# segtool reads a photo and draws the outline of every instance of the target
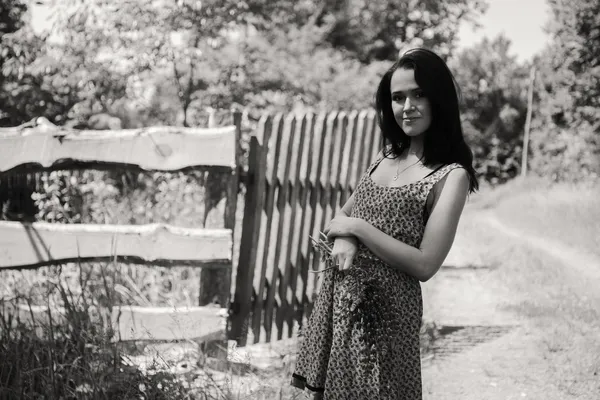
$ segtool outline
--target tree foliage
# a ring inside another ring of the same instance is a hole
[[[473,21],[486,7],[485,1],[478,0],[328,0],[308,2],[312,4],[312,12],[309,18],[319,27],[328,26],[328,30],[325,40],[335,48],[343,49],[362,62],[367,63],[377,60],[394,60],[400,50],[409,46],[426,46],[446,56],[453,50],[460,22],[467,20]]]
[[[42,45],[34,60],[23,64],[38,84],[32,86],[53,93],[62,93],[50,102],[62,105],[43,115],[58,123],[68,119],[86,119],[89,115],[100,112],[116,114],[129,126],[136,125],[135,119],[146,119],[145,123],[156,122],[158,118],[167,118],[166,123],[194,124],[198,113],[207,107],[229,107],[236,104],[256,110],[282,110],[297,107],[317,109],[328,108],[361,108],[371,106],[376,83],[384,66],[375,60],[388,60],[394,58],[402,46],[424,44],[437,49],[451,49],[459,20],[472,18],[483,9],[482,0],[451,0],[416,2],[404,0],[379,0],[368,2],[345,0],[312,1],[222,0],[191,1],[124,0],[119,2],[66,0],[51,2],[56,18],[52,33]],[[42,112],[38,108],[19,113],[14,106],[11,113],[13,121]],[[36,96],[27,90],[22,97]]]
[[[502,35],[492,39],[485,38],[471,48],[459,52],[449,63],[461,90],[463,122],[465,134],[474,151],[476,170],[485,180],[495,183],[503,182],[515,176],[520,170],[521,151],[523,130],[527,108],[526,97],[528,70],[526,66],[519,64],[510,52],[510,41]]]
[[[553,16],[548,28],[552,36],[551,45],[539,57],[536,63],[539,67],[539,82],[537,86],[538,105],[537,112],[534,116],[532,136],[533,152],[533,167],[540,173],[558,179],[566,179],[577,180],[600,175],[600,3],[594,0],[581,0],[577,2],[562,0],[548,0]]]

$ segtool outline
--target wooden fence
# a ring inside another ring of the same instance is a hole
[[[210,283],[203,286],[202,290],[219,290],[215,293],[202,293],[201,297],[210,299],[215,295],[228,299],[233,259],[233,240],[238,188],[238,168],[241,158],[240,113],[234,113],[234,125],[220,128],[206,129],[159,127],[117,131],[74,131],[61,129],[48,123],[28,127],[0,128],[0,172],[4,181],[12,175],[19,177],[19,171],[28,173],[26,183],[31,180],[31,173],[46,170],[85,168],[119,168],[167,171],[187,170],[202,166],[230,173],[226,196],[224,229],[192,229],[162,224],[136,225],[98,225],[0,221],[0,269],[15,268],[36,268],[45,265],[79,261],[101,260],[142,263],[153,265],[191,265],[203,268],[203,278]],[[115,308],[113,315],[121,340],[151,339],[156,340],[225,338],[225,319],[222,311],[213,307],[174,308],[170,307],[123,307]],[[41,317],[46,310],[35,308]],[[220,285],[210,285],[217,280]]]
[[[168,171],[201,165],[230,169],[224,230],[186,229],[161,225],[129,226],[59,225],[40,223],[0,222],[1,268],[23,268],[81,259],[102,259],[118,254],[122,259],[150,264],[190,263],[215,272],[205,282],[219,283],[219,295],[229,297],[229,284],[232,260],[233,230],[236,225],[242,230],[235,279],[235,293],[229,308],[229,337],[244,346],[251,331],[254,343],[289,337],[304,322],[312,310],[317,277],[308,271],[319,267],[319,256],[310,247],[309,235],[316,236],[353,192],[358,181],[381,147],[374,111],[346,113],[296,114],[263,116],[251,134],[247,170],[241,178],[238,171],[241,161],[241,115],[234,114],[235,126],[210,129],[195,129],[167,127],[105,132],[101,131],[72,133],[56,130],[0,133],[0,171],[26,169],[64,169],[82,162],[87,165],[129,167]],[[121,325],[127,339],[145,338],[174,339],[173,332],[190,331],[196,328],[195,336],[206,333],[197,326],[214,326],[215,310],[201,307],[183,310],[128,308],[121,314],[127,317]],[[243,221],[235,221],[236,194],[240,178],[246,188]],[[142,323],[144,330],[133,334]],[[175,323],[178,329],[170,328]]]
[[[231,306],[231,325],[230,338],[236,339],[239,345],[245,345],[249,330],[253,333],[253,342],[272,341],[275,337],[272,330],[277,330],[277,339],[292,335],[295,327],[300,326],[311,311],[315,290],[315,277],[308,269],[318,269],[319,257],[310,247],[309,235],[317,235],[352,193],[360,177],[381,147],[381,138],[378,132],[374,111],[297,115],[264,116],[251,138],[247,179],[247,189],[234,300]]]

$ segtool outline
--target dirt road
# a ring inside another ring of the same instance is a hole
[[[583,254],[562,244],[536,237],[530,237],[500,222],[490,211],[468,210],[464,215],[453,249],[439,273],[424,285],[425,319],[434,323],[440,329],[433,341],[433,345],[423,362],[424,400],[498,400],[521,399],[558,400],[577,399],[600,400],[600,260],[590,254]]]

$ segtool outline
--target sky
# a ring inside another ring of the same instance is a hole
[[[512,42],[511,50],[520,62],[530,59],[532,55],[543,48],[548,39],[547,35],[543,31],[543,27],[549,17],[549,8],[544,0],[488,0],[488,10],[480,19],[482,27],[475,31],[467,24],[463,24],[459,29],[459,48],[468,47],[481,40],[484,35],[491,38],[503,32]],[[36,6],[32,5],[32,15],[34,28],[41,29],[47,27],[47,14],[43,6]]]
[[[511,41],[512,52],[519,61],[529,60],[533,55],[544,47],[549,38],[543,31],[543,27],[550,16],[550,10],[545,0],[488,0],[489,5],[487,11],[479,20],[483,28],[475,31],[464,23],[459,30],[459,48],[468,47],[480,41],[483,36],[491,38],[502,33]]]

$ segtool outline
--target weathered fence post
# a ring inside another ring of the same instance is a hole
[[[230,298],[231,276],[234,265],[229,265],[226,269],[219,266],[215,268],[203,268],[201,272],[200,283],[199,305],[202,306],[212,303],[216,300],[221,307],[227,307]],[[236,126],[235,133],[235,166],[232,165],[231,171],[227,173],[227,181],[226,198],[224,214],[224,229],[232,229],[232,237],[235,237],[235,225],[237,205],[237,196],[239,184],[239,177],[238,166],[242,164],[241,143],[241,112],[237,111],[232,111],[234,124]],[[233,264],[233,253],[235,245],[235,239],[232,242],[232,264]]]
[[[266,166],[267,144],[265,140],[265,134],[270,131],[271,118],[265,115],[260,121],[257,130],[251,134],[248,161],[248,169],[245,182],[246,187],[245,202],[238,264],[236,276],[236,289],[231,309],[229,339],[237,341],[239,346],[245,346],[247,339],[250,313],[252,308],[253,282],[260,227],[266,184],[265,178]]]

